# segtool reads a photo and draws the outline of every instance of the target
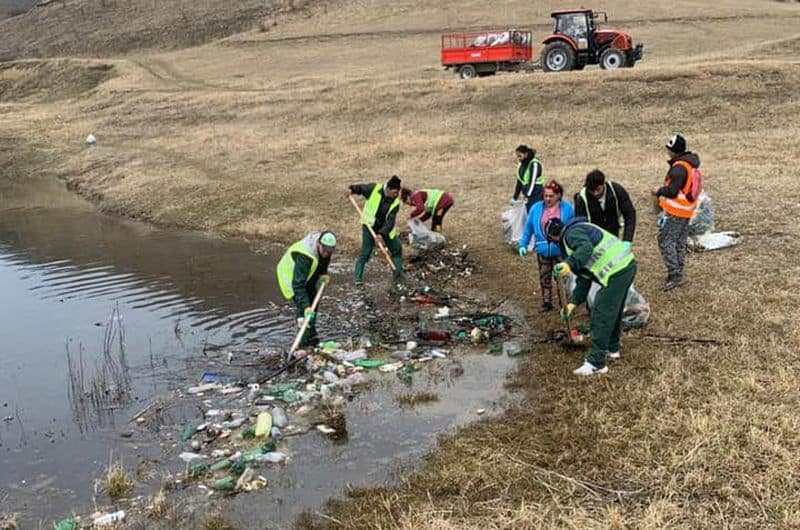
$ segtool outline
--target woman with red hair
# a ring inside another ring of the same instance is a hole
[[[564,224],[574,217],[574,209],[572,205],[563,199],[564,189],[556,180],[550,180],[543,187],[543,199],[535,203],[529,212],[523,233],[519,243],[519,254],[522,259],[527,255],[530,246],[536,252],[539,269],[539,277],[542,296],[542,304],[539,312],[547,312],[553,310],[552,295],[552,274],[553,268],[562,258],[558,244],[549,242],[543,229],[548,220],[558,217]],[[532,236],[535,241],[530,245]]]

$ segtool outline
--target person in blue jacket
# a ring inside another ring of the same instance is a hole
[[[563,199],[563,187],[553,179],[544,184],[542,200],[534,204],[529,213],[519,244],[519,254],[522,259],[527,255],[531,237],[534,237],[534,250],[536,254],[539,268],[539,278],[543,301],[539,312],[547,312],[553,310],[552,295],[552,272],[554,267],[562,258],[559,246],[553,242],[549,242],[543,228],[549,219],[558,218],[564,223],[574,218],[574,209],[572,205]]]

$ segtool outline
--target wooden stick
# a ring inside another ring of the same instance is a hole
[[[291,360],[278,370],[258,380],[258,384],[264,384],[287,370],[295,365],[300,361],[306,358],[306,356],[302,356]],[[289,358],[293,354],[299,345],[299,343],[308,326],[309,319],[304,317],[304,321],[289,350]],[[323,283],[320,287],[312,303],[311,310],[316,311],[318,305],[325,287],[327,284]]]
[[[371,226],[365,224],[376,243],[379,248],[383,254],[392,271],[397,272],[394,264],[391,259],[390,255],[384,246],[382,241],[377,237]],[[360,208],[352,195],[348,197],[355,208],[358,212],[361,219],[364,219],[362,210]]]
[[[309,324],[309,319],[305,317],[303,323],[301,326],[299,331],[292,344],[289,354],[291,356],[297,348]],[[321,297],[327,283],[322,283],[319,289],[316,294],[311,306],[311,311],[315,312],[320,301]]]
[[[559,306],[562,311],[566,309],[566,305],[568,304],[568,300],[566,300],[566,289],[562,290],[562,278],[555,278],[556,284],[556,288],[559,300]],[[567,338],[569,342],[572,342],[572,329],[569,315],[566,320],[567,332]]]

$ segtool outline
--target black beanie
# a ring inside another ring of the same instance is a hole
[[[387,181],[386,185],[386,189],[400,189],[401,187],[401,180],[398,176],[394,175]]]
[[[683,136],[679,134],[675,134],[668,139],[666,146],[666,148],[673,152],[678,154],[686,152],[686,142]]]

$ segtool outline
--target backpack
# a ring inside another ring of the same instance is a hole
[[[704,178],[702,173],[699,168],[695,168],[689,163],[683,160],[680,160],[675,163],[680,164],[687,169],[687,176],[691,177],[690,187],[683,192],[689,202],[696,202],[699,198],[704,189]]]

